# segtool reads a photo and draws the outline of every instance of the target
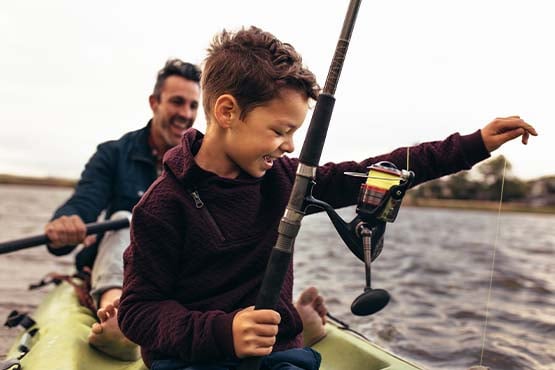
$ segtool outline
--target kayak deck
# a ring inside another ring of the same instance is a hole
[[[326,326],[326,337],[321,341],[312,346],[316,350],[322,354],[322,363],[319,370],[424,370],[415,364],[401,358],[345,329],[333,322],[329,322]]]
[[[96,320],[92,312],[78,303],[72,286],[64,282],[55,288],[48,294],[32,316],[39,330],[28,345],[30,350],[21,360],[22,370],[48,369],[53,370],[88,370],[92,369],[113,370],[143,370],[147,369],[141,360],[132,362],[121,361],[105,355],[88,345],[87,339],[91,326]],[[422,369],[347,331],[343,330],[333,322],[326,325],[327,336],[312,347],[322,354],[321,370],[422,370]],[[18,347],[24,334],[22,332],[9,352],[7,358],[15,358],[19,355]]]

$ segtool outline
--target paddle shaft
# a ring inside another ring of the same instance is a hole
[[[37,246],[46,244],[50,242],[50,239],[44,234],[38,235],[6,242],[0,243],[0,254],[8,253],[19,250]],[[129,227],[129,219],[120,219],[102,222],[92,223],[86,224],[86,235],[100,233],[112,230],[118,230],[124,228]]]
[[[302,148],[294,184],[287,207],[279,225],[277,242],[272,250],[259,293],[256,300],[255,309],[275,309],[291,260],[294,242],[307,206],[305,199],[311,194],[318,164],[320,159],[332,114],[335,101],[334,95],[346,54],[361,0],[351,0],[348,9],[323,91],[318,98]],[[237,369],[241,370],[258,370],[262,361],[260,357],[252,357],[244,360]]]

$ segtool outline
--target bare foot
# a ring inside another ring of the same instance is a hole
[[[109,304],[97,311],[97,315],[101,323],[94,323],[91,329],[88,340],[90,345],[94,347],[100,351],[120,360],[127,361],[132,361],[140,359],[140,347],[125,337],[118,326],[117,317],[117,308],[119,305],[119,299],[116,299],[113,304]]]
[[[303,340],[305,346],[310,346],[316,343],[325,337],[326,333],[324,325],[326,321],[326,316],[327,310],[325,306],[323,298],[315,287],[310,287],[302,292],[295,306],[303,322]]]

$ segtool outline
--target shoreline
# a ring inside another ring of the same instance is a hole
[[[404,207],[444,208],[449,209],[474,210],[491,211],[499,211],[499,201],[471,200],[449,199],[427,198],[417,198],[408,193],[403,202]],[[13,186],[34,186],[58,188],[73,188],[77,183],[77,179],[50,177],[36,177],[0,174],[0,185]],[[537,206],[524,202],[503,202],[501,208],[502,212],[515,212],[545,214],[555,214],[555,206]]]
[[[418,198],[417,198],[407,198],[402,206],[407,207],[438,208],[466,210],[475,210],[495,212],[499,212],[500,202],[496,201],[465,200],[453,199]],[[533,213],[536,214],[555,214],[555,206],[536,206],[523,202],[503,202],[501,205],[501,212]]]
[[[54,177],[38,177],[24,176],[4,174],[0,174],[0,185],[28,186],[61,187],[72,188],[76,185],[78,180],[74,179]]]

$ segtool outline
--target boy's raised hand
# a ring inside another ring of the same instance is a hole
[[[270,354],[276,341],[276,336],[278,332],[278,325],[281,320],[279,313],[273,310],[263,309],[265,310],[254,310],[254,305],[238,312],[233,319],[232,326],[233,341],[236,357],[241,358],[256,356],[264,356]]]
[[[495,150],[505,143],[522,135],[522,143],[527,144],[530,135],[537,136],[537,133],[535,129],[518,116],[511,116],[507,117],[496,118],[484,127],[481,131],[482,138],[487,150],[491,152]]]

